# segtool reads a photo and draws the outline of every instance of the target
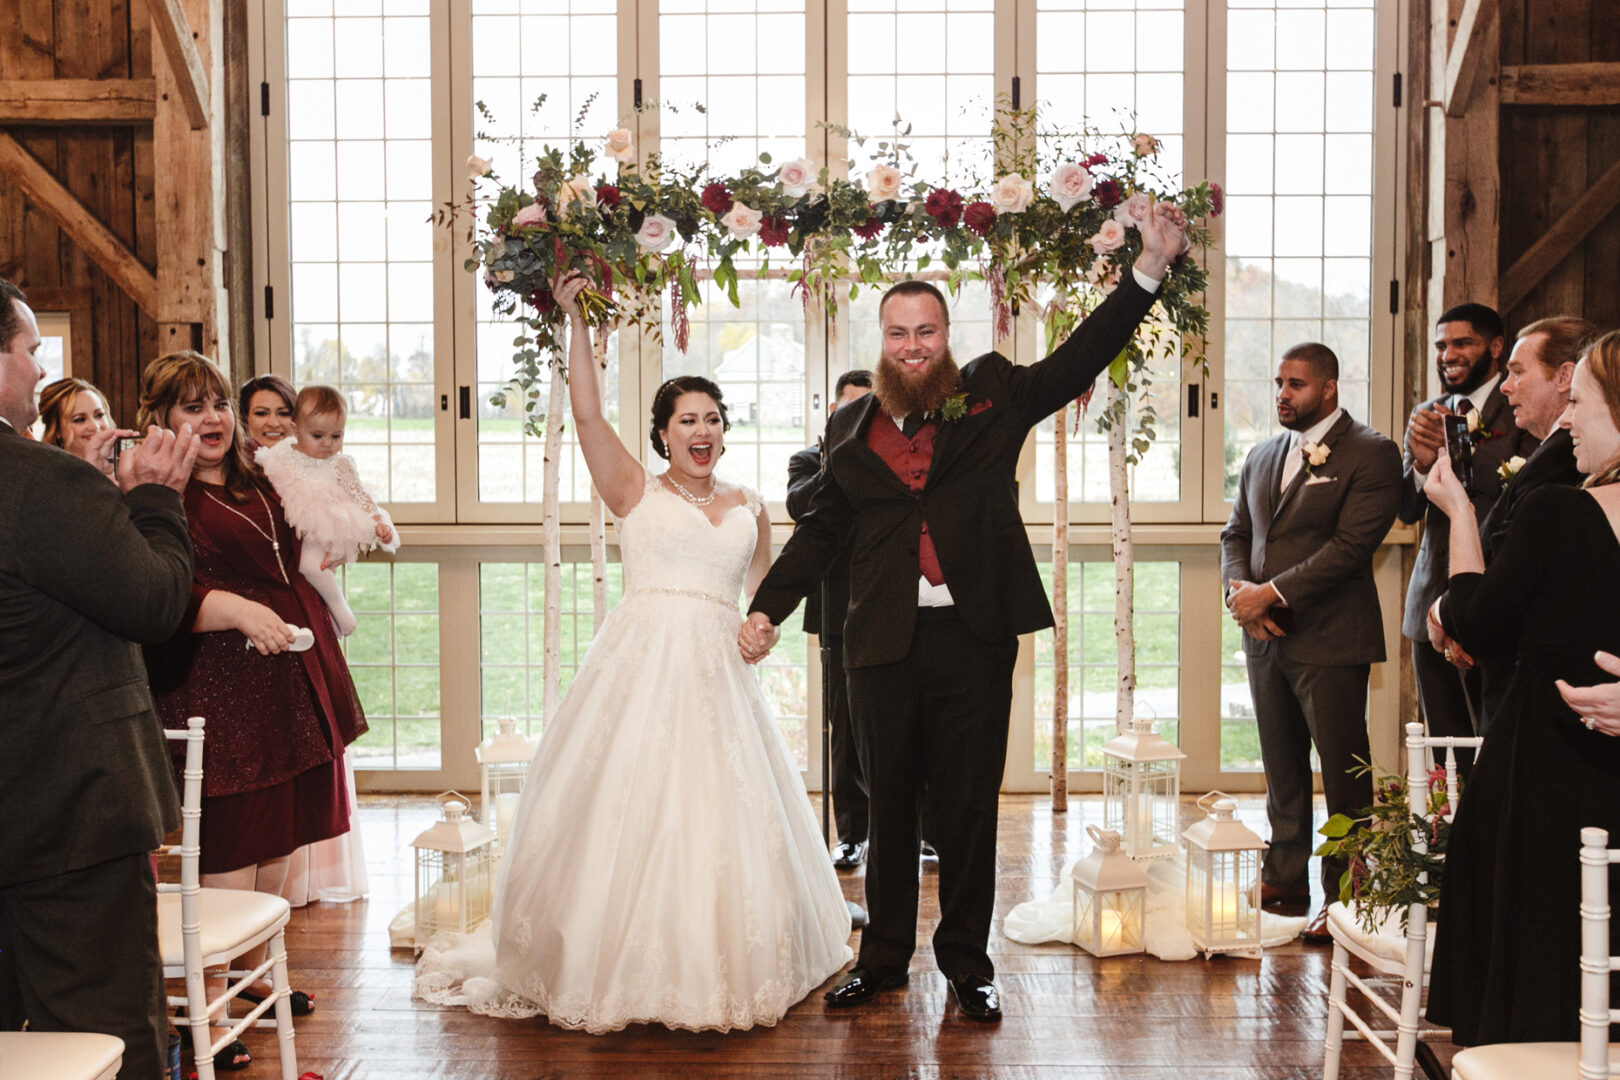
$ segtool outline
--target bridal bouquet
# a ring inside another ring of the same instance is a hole
[[[1439,766],[1428,773],[1424,815],[1414,814],[1409,805],[1406,777],[1378,773],[1374,780],[1374,804],[1353,817],[1336,813],[1318,830],[1327,839],[1314,854],[1348,858],[1349,867],[1340,881],[1339,901],[1355,907],[1364,930],[1374,932],[1392,912],[1398,912],[1404,929],[1411,904],[1420,903],[1432,908],[1439,900],[1446,848],[1451,828],[1445,770]],[[1374,771],[1370,764],[1361,761],[1352,772],[1360,776]],[[1413,841],[1422,837],[1424,847],[1420,851]]]
[[[469,271],[481,271],[500,312],[524,328],[515,345],[516,374],[510,388],[526,397],[531,417],[543,365],[563,364],[563,317],[550,296],[550,282],[565,271],[580,271],[591,280],[580,307],[592,325],[662,331],[661,297],[668,293],[675,345],[687,348],[687,311],[701,301],[698,278],[710,276],[733,305],[738,305],[738,259],[785,257],[795,262],[787,277],[802,295],[835,314],[840,297],[940,261],[953,291],[970,278],[988,283],[998,335],[1009,331],[1012,317],[1042,283],[1061,282],[1074,291],[1105,294],[1129,271],[1142,247],[1139,229],[1157,200],[1173,199],[1193,224],[1193,241],[1208,241],[1202,222],[1223,209],[1219,186],[1206,182],[1181,191],[1153,165],[1159,142],[1143,133],[1058,132],[1039,128],[1037,110],[1017,110],[1002,102],[993,134],[1001,152],[997,172],[954,187],[921,179],[908,151],[909,128],[896,118],[893,137],[878,141],[871,161],[848,161],[848,179],[804,159],[776,163],[768,154],[734,176],[713,175],[706,165],[667,171],[654,155],[640,165],[629,129],[614,129],[597,145],[576,137],[568,148],[546,147],[527,182],[506,182],[480,157],[467,160],[476,192],[464,203],[444,206],[435,217],[452,228],[471,210]],[[1208,314],[1196,300],[1207,282],[1202,267],[1187,257],[1172,267],[1159,293],[1166,320],[1183,342],[1206,331]],[[865,137],[834,127],[861,150]]]

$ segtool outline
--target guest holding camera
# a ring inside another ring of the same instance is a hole
[[[349,829],[349,806],[341,765],[344,747],[367,729],[363,712],[326,607],[298,571],[301,544],[285,520],[276,497],[247,456],[224,378],[210,359],[186,350],[153,360],[142,376],[139,422],[173,428],[190,423],[202,445],[184,499],[196,561],[191,601],[181,633],[147,653],[152,690],[165,726],[180,726],[191,714],[208,717],[208,753],[204,779],[201,867],[205,885],[281,894],[288,869],[288,855],[299,847],[339,835]],[[295,991],[294,1014],[310,1011],[310,998]],[[222,1060],[245,1066],[245,1048],[235,1047]],[[295,632],[306,627],[314,640]]]
[[[1579,469],[1590,476],[1583,490],[1547,484],[1525,498],[1495,559],[1486,568],[1469,496],[1442,453],[1425,486],[1429,502],[1451,518],[1449,542],[1450,587],[1438,610],[1445,633],[1472,654],[1516,654],[1518,661],[1452,828],[1439,913],[1428,1016],[1452,1027],[1457,1044],[1576,1039],[1579,987],[1576,960],[1580,952],[1578,829],[1584,825],[1620,830],[1620,742],[1560,699],[1559,682],[1593,683],[1602,675],[1592,658],[1597,647],[1620,636],[1620,331],[1602,336],[1588,348],[1574,372],[1570,404],[1560,422],[1572,438]]]

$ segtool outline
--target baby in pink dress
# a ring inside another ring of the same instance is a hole
[[[328,605],[340,637],[349,635],[357,622],[330,567],[353,561],[361,551],[379,547],[391,553],[399,548],[399,539],[390,517],[363,487],[352,458],[342,452],[347,409],[343,398],[333,387],[318,385],[304,388],[296,399],[294,418],[297,434],[258,451],[255,458],[281,500],[286,519],[303,541],[300,571]]]

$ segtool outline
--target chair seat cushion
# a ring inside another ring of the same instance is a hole
[[[1452,1060],[1452,1074],[1455,1080],[1561,1080],[1566,1077],[1575,1080],[1579,1075],[1579,1043],[1506,1043],[1477,1046],[1459,1052]],[[1611,1053],[1616,1049],[1616,1044],[1611,1044]]]
[[[112,1075],[121,1064],[125,1045],[121,1039],[105,1034],[38,1032],[0,1032],[0,1076],[49,1080],[99,1080]]]
[[[205,966],[221,963],[243,952],[245,944],[255,944],[288,920],[291,906],[284,898],[254,891],[202,888],[199,893],[201,949]],[[184,971],[168,970],[184,968],[184,950],[181,923],[181,896],[175,893],[163,893],[158,898],[159,944],[166,977],[180,977]]]
[[[1354,954],[1372,965],[1398,968],[1404,965],[1406,950],[1406,937],[1398,912],[1392,912],[1377,929],[1375,933],[1368,934],[1362,927],[1359,912],[1340,902],[1335,902],[1328,907],[1328,926],[1332,936]],[[1431,922],[1424,941],[1424,970],[1429,970],[1432,960],[1434,941],[1433,925]]]

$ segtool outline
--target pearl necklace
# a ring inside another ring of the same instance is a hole
[[[715,502],[717,495],[711,486],[711,492],[707,496],[701,497],[696,496],[674,479],[670,473],[666,472],[663,477],[675,490],[681,496],[694,505],[701,508],[710,506]],[[711,477],[711,485],[713,481]]]
[[[263,493],[255,487],[255,491],[264,507],[267,521],[271,525],[272,531],[268,533],[251,518],[222,500],[206,489],[203,492],[213,501],[223,508],[246,521],[258,534],[270,543],[278,568],[285,584],[291,585],[281,555],[279,542],[273,534],[274,525],[273,516]]]

